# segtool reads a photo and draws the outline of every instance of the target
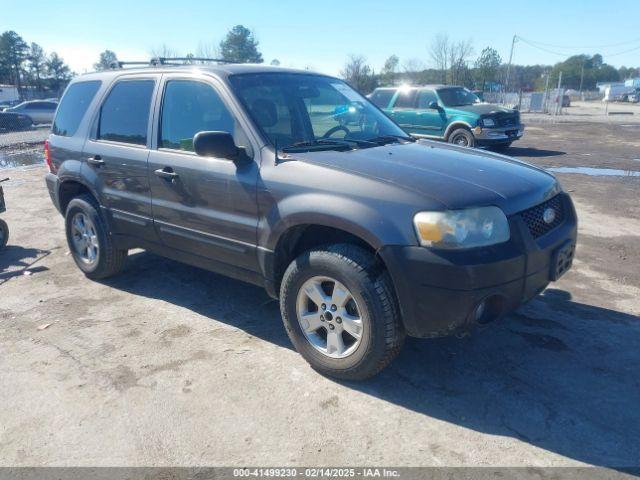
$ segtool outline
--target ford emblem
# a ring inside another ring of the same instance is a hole
[[[548,208],[544,210],[543,215],[543,219],[545,223],[550,224],[554,221],[556,217],[556,213],[554,209],[552,208]]]

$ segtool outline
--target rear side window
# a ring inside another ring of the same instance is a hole
[[[52,128],[52,134],[60,136],[73,136],[76,132],[81,121],[101,84],[100,81],[75,82],[66,91],[56,115]]]
[[[373,93],[370,99],[377,107],[382,108],[387,108],[392,98],[396,91],[391,89],[385,90],[378,90]]]
[[[147,131],[152,94],[155,82],[151,80],[127,80],[118,82],[112,89],[101,107],[97,135],[97,139],[140,145],[147,145]]]
[[[410,90],[400,91],[394,105],[394,108],[404,108],[406,109],[415,108],[415,104],[417,92],[414,88]]]

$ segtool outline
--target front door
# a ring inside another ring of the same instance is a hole
[[[157,147],[150,152],[148,172],[151,189],[154,223],[161,241],[168,247],[253,271],[258,271],[256,248],[256,233],[258,213],[256,199],[256,187],[258,176],[258,163],[253,157],[248,138],[229,105],[224,101],[220,91],[208,78],[188,79],[175,74],[163,76],[162,95],[157,124]],[[193,136],[200,131],[225,131],[232,134],[237,145],[249,147],[246,158],[236,161],[220,158],[197,156],[193,150]]]
[[[140,77],[130,77],[116,82],[105,97],[94,121],[92,132],[83,149],[83,173],[96,188],[101,204],[107,208],[114,232],[151,240],[157,240],[152,221],[150,186],[147,173],[147,161],[149,154],[150,121],[149,120],[154,92],[160,75]]]
[[[438,103],[438,98],[433,90],[425,89],[419,91],[417,98],[417,104],[415,114],[412,118],[413,120],[412,133],[431,136],[441,137],[444,133],[446,122],[446,114],[442,108],[431,108],[433,102]]]

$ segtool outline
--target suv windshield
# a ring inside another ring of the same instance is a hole
[[[272,144],[279,148],[288,147],[328,149],[338,149],[374,146],[404,139],[412,141],[405,132],[375,107],[365,98],[342,81],[321,75],[286,73],[263,73],[259,74],[240,74],[231,76],[230,81],[237,95],[252,118]]]
[[[452,88],[446,88],[437,90],[438,95],[445,106],[450,107],[469,105],[480,103],[479,98],[474,94],[465,88],[459,87]]]

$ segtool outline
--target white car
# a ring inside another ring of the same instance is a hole
[[[48,124],[52,123],[54,115],[59,103],[52,101],[34,100],[32,101],[27,101],[6,109],[5,112],[11,112],[18,113],[29,116],[32,120],[34,124]]]

